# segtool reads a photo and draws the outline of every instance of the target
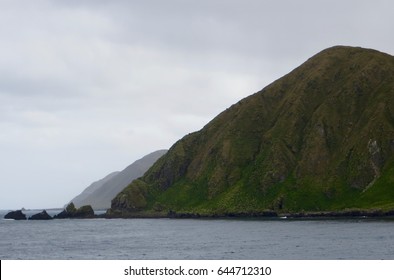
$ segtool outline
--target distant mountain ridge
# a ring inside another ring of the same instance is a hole
[[[168,151],[166,150],[159,150],[145,156],[131,164],[122,171],[119,171],[111,173],[102,179],[95,182],[85,189],[82,193],[71,200],[77,208],[78,208],[84,205],[91,205],[93,209],[97,210],[100,209],[106,209],[110,208],[111,200],[129,184],[135,179],[140,177],[162,156]]]
[[[101,187],[115,176],[120,173],[120,171],[116,171],[109,174],[103,178],[99,180],[94,182],[90,185],[80,194],[71,200],[77,207],[82,207],[80,206],[86,205],[87,200],[90,200],[93,193],[101,188]]]
[[[269,85],[262,90],[242,100],[220,114],[199,131],[186,136],[174,144],[167,153],[150,168],[142,178],[134,181],[112,200],[110,214],[179,212],[209,214],[238,213],[250,213],[268,210],[283,212],[322,211],[342,210],[351,208],[370,209],[394,209],[394,57],[374,50],[360,48],[337,46],[322,51],[288,74]]]

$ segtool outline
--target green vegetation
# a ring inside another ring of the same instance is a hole
[[[261,91],[242,100],[219,115],[199,131],[188,135],[179,141],[141,178],[133,182],[112,201],[112,211],[135,212],[163,212],[171,211],[206,214],[253,213],[269,210],[280,212],[325,211],[342,211],[348,209],[394,209],[394,57],[372,50],[348,47],[334,47],[321,52],[287,75],[268,86]]]

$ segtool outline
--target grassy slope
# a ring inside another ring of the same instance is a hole
[[[204,213],[253,212],[269,209],[280,211],[296,211],[339,210],[349,208],[394,208],[394,65],[394,57],[371,50],[345,47],[334,47],[321,52],[290,73],[259,92],[242,100],[216,117],[200,131],[189,135],[177,142],[163,158],[150,169],[138,184],[134,183],[124,190],[113,202],[113,209],[133,210],[152,209],[159,211],[171,210]]]

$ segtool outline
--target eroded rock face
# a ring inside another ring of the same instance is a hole
[[[22,220],[26,220],[26,215],[20,210],[16,210],[18,211],[12,211],[8,213],[3,217],[6,219]]]
[[[52,216],[49,215],[46,211],[47,210],[44,210],[41,212],[31,216],[29,219],[30,220],[49,220],[53,219]]]

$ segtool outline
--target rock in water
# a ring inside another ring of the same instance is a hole
[[[89,205],[85,205],[77,209],[72,202],[66,207],[67,208],[57,215],[54,216],[55,219],[75,218],[93,218],[95,217],[93,208]]]
[[[6,219],[22,220],[26,220],[26,215],[20,210],[16,210],[18,211],[12,211],[8,213],[3,217]]]
[[[72,202],[67,205],[67,206],[62,212],[54,216],[55,219],[59,219],[72,218],[74,213],[75,213],[76,209],[73,203]]]
[[[76,218],[93,218],[94,216],[94,211],[91,205],[86,205],[77,209],[73,217]]]
[[[43,211],[34,215],[29,218],[29,220],[49,220],[54,219],[45,211],[47,210],[43,210]]]
[[[53,217],[55,219],[63,219],[70,218],[70,216],[64,209],[63,211]]]

